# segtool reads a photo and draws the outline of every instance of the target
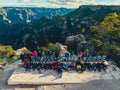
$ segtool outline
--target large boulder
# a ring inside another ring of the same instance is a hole
[[[86,44],[88,42],[85,40],[85,36],[81,34],[76,35],[68,36],[66,39],[66,44],[68,47],[68,49],[73,50],[77,50],[77,47],[79,43],[82,44]],[[79,44],[79,46],[80,46],[80,45]]]
[[[67,50],[67,46],[65,45],[60,44],[62,43],[56,43],[56,44],[59,48],[61,52],[65,53],[69,53]]]
[[[77,34],[77,35],[68,36],[66,39],[66,43],[73,41],[77,41],[77,42],[81,41],[85,41],[85,36],[81,34]]]
[[[81,34],[77,34],[77,35],[68,36],[66,39],[66,44],[68,47],[68,49],[73,50],[79,52],[80,52],[83,51],[81,52],[88,50],[91,55],[94,51],[94,47],[93,44],[89,41],[86,40],[85,36]]]
[[[20,55],[20,54],[25,52],[29,53],[30,52],[26,47],[22,47],[24,48],[18,49],[15,51],[15,55]]]

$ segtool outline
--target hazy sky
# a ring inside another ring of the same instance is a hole
[[[25,6],[31,7],[29,6],[36,7],[47,7],[51,8],[56,7],[65,7],[70,8],[68,7],[74,8],[75,6],[75,8],[80,6],[81,5],[99,5],[97,4],[102,5],[120,5],[120,0],[0,0],[0,5],[1,7],[6,6],[16,6],[21,7],[19,6],[25,7],[23,6],[27,7]]]

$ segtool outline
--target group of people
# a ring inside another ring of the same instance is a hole
[[[21,59],[23,63],[23,67],[27,68],[26,69],[26,71],[28,71],[32,70],[37,69],[40,74],[41,72],[41,70],[44,69],[52,69],[56,71],[57,71],[61,78],[62,76],[63,71],[76,70],[76,72],[83,72],[87,70],[90,71],[97,71],[101,72],[102,70],[105,71],[107,67],[108,63],[107,65],[106,62],[102,59],[105,59],[105,56],[96,56],[96,60],[94,55],[94,57],[93,57],[84,53],[80,53],[77,55],[70,55],[70,53],[66,53],[58,52],[60,53],[48,51],[46,52],[39,51],[36,51],[32,52],[32,54],[24,53],[23,52],[20,56],[20,60]]]

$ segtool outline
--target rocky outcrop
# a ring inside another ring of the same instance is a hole
[[[15,51],[15,55],[20,55],[22,53],[27,52],[31,52],[25,47],[22,48]]]
[[[74,50],[75,49],[77,50],[75,51],[81,52],[79,51],[84,51],[89,50],[89,52],[93,53],[94,51],[94,47],[91,42],[86,40],[85,36],[81,34],[77,34],[79,35],[68,36],[66,39],[66,44],[68,47],[69,48]]]
[[[77,34],[79,35],[68,36],[66,39],[66,45],[67,45],[69,49],[73,49],[74,51],[74,49],[79,50],[81,50],[85,47],[83,46],[87,44],[87,41],[85,40],[85,36],[81,34]]]
[[[60,44],[62,43],[56,43],[56,44],[59,48],[62,53],[69,53],[67,50],[67,46],[65,45]]]

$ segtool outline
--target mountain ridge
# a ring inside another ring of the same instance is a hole
[[[72,11],[73,10],[75,9],[60,8],[42,8],[28,7],[3,7],[1,8],[0,9],[0,21],[1,21],[8,24],[13,23],[27,23],[33,21],[31,20],[39,19],[44,16],[54,17],[55,16],[60,16],[68,13]]]

